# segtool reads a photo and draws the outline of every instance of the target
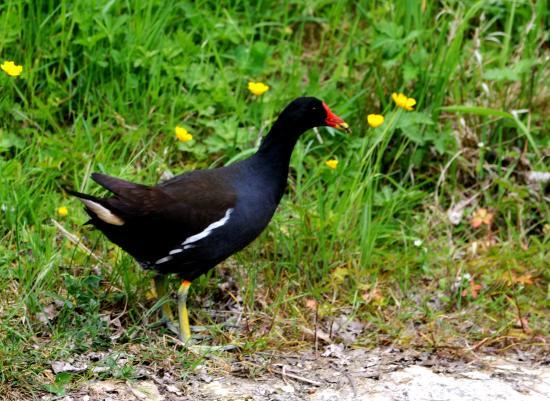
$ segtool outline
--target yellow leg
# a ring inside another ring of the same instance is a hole
[[[157,298],[164,301],[161,308],[162,319],[170,323],[174,321],[174,317],[171,309],[169,303],[168,305],[167,299],[162,299],[167,296],[167,292],[168,282],[167,277],[163,275],[159,275],[154,278],[155,287],[157,294]]]
[[[178,303],[179,325],[179,337],[181,341],[186,342],[191,338],[191,334],[188,315],[188,312],[186,304],[188,291],[191,284],[191,281],[184,280],[181,284],[178,290]]]

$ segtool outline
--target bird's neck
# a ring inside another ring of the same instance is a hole
[[[279,120],[274,123],[270,131],[263,140],[257,152],[253,158],[257,174],[267,178],[266,183],[273,185],[273,189],[277,194],[277,196],[280,200],[286,186],[291,154],[299,137],[307,129],[302,129],[295,127],[291,127]]]
[[[269,132],[263,140],[256,155],[266,163],[284,169],[286,175],[290,161],[290,157],[298,139],[306,130],[302,128],[294,126],[290,126],[279,119],[274,124]]]

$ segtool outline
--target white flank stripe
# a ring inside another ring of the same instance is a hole
[[[173,257],[171,256],[167,256],[165,257],[164,257],[156,261],[155,264],[161,264],[169,261],[173,259]]]
[[[210,235],[213,230],[222,226],[228,221],[233,210],[234,209],[230,208],[226,212],[223,218],[207,226],[204,230],[199,233],[189,237],[182,243],[183,248],[176,248],[170,251],[168,256],[162,258],[157,260],[154,264],[161,264],[169,261],[173,259],[172,255],[180,253],[185,249],[189,249],[195,247],[193,243],[202,239]]]
[[[118,216],[114,214],[108,209],[100,204],[96,202],[86,199],[79,198],[91,211],[95,213],[98,218],[105,222],[109,224],[120,226],[124,225],[125,222]]]
[[[219,220],[212,223],[199,233],[189,237],[182,243],[183,246],[193,243],[202,239],[210,235],[213,230],[222,226],[228,221],[233,210],[234,209],[230,208],[226,212],[223,218]]]

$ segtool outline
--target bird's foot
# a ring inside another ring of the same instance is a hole
[[[173,333],[177,335],[179,335],[179,332],[178,325],[172,321],[162,319],[164,320],[163,322],[166,328]]]
[[[167,323],[167,328],[175,334],[177,335],[177,343],[189,351],[199,355],[206,355],[214,353],[236,351],[239,347],[233,344],[219,345],[208,345],[208,342],[212,341],[213,337],[209,334],[205,334],[204,330],[204,326],[190,326],[191,333],[193,333],[191,337],[186,339],[182,336],[181,336],[177,326],[172,323]]]
[[[176,323],[172,320],[168,318],[164,317],[163,317],[158,320],[148,325],[148,328],[152,329],[157,328],[161,326],[163,326],[166,328],[171,332],[176,335],[180,335],[179,334],[178,324]]]

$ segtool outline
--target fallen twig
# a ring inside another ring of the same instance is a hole
[[[283,378],[287,377],[292,379],[310,384],[318,387],[322,386],[322,383],[317,381],[300,376],[293,373],[289,372],[285,365],[283,365],[278,364],[273,366],[280,366],[281,370],[280,371],[276,369],[270,370],[273,374],[274,373],[281,375]]]
[[[109,265],[98,256],[90,249],[83,244],[80,238],[70,232],[57,221],[52,218],[51,220],[56,228],[59,230],[62,235],[79,248],[84,252],[100,263],[105,266],[110,267]]]

